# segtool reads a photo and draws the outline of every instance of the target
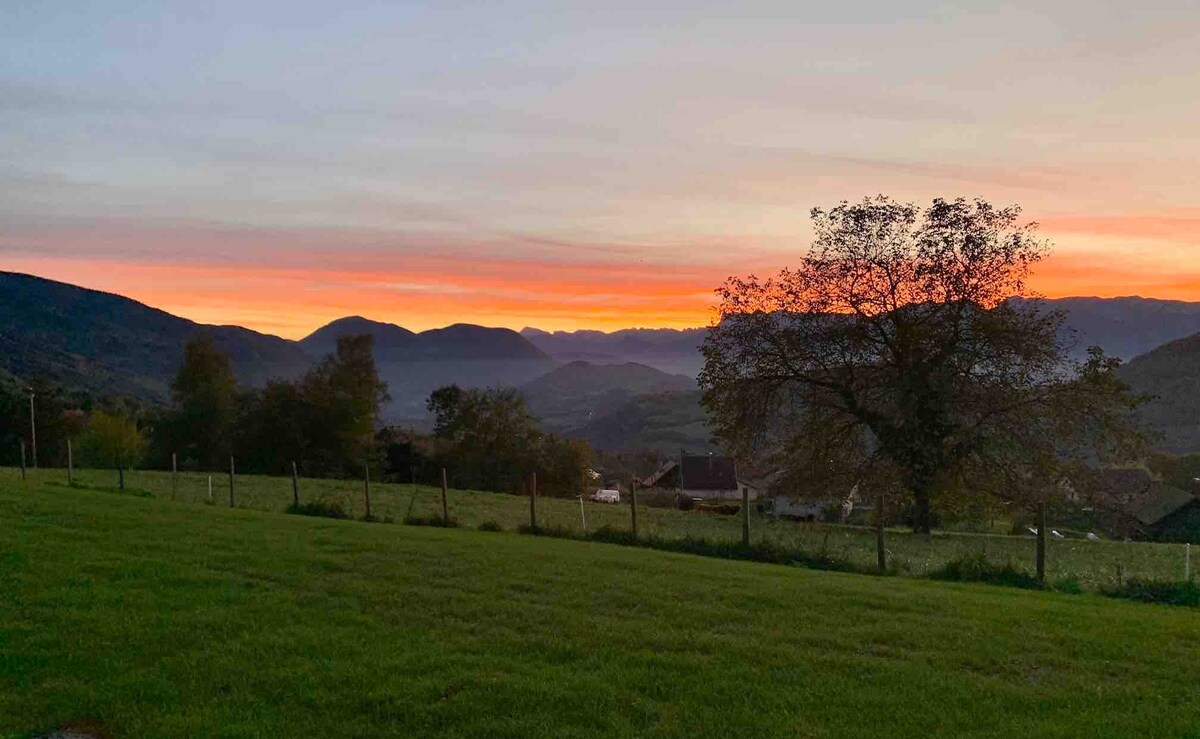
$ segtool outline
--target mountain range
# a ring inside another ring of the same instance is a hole
[[[1130,361],[1118,370],[1118,375],[1137,392],[1149,397],[1139,410],[1144,426],[1160,436],[1152,443],[1156,448],[1173,453],[1200,452],[1200,333],[1188,337],[1170,342]]]
[[[417,419],[425,415],[425,401],[432,391],[443,385],[454,383],[467,388],[501,385],[519,386],[552,370],[556,362],[516,332],[505,328],[490,328],[467,324],[459,324],[417,333],[394,324],[379,322],[356,316],[335,320],[296,343],[313,360],[335,351],[338,335],[370,333],[375,339],[375,355],[381,378],[388,383],[391,400],[384,410],[385,418],[392,421]]]
[[[553,430],[565,430],[582,426],[639,396],[668,393],[690,392],[697,389],[696,380],[690,376],[669,374],[643,364],[631,362],[607,365],[577,360],[561,366],[523,385],[521,389],[530,411]]]
[[[0,372],[23,378],[42,377],[99,394],[124,394],[160,403],[166,400],[186,342],[200,331],[210,331],[219,347],[230,355],[240,384],[258,387],[271,378],[294,379],[335,348],[338,335],[367,332],[375,338],[377,363],[394,399],[384,410],[385,420],[423,423],[425,398],[436,387],[453,382],[465,387],[505,385],[521,388],[531,410],[552,430],[589,441],[599,448],[625,450],[643,448],[704,450],[709,443],[694,377],[703,364],[698,349],[706,329],[631,329],[607,333],[595,331],[549,332],[527,327],[521,331],[461,324],[420,332],[357,316],[338,319],[296,342],[238,327],[202,325],[123,297],[19,273],[0,272]],[[1049,307],[1064,310],[1077,352],[1095,343],[1112,355],[1131,360],[1119,371],[1137,392],[1158,396],[1142,410],[1148,424],[1164,435],[1158,446],[1171,451],[1200,450],[1200,304],[1133,298],[1071,298],[1046,301]]]
[[[310,359],[294,342],[234,326],[205,326],[147,306],[127,298],[18,273],[0,272],[0,367],[21,378],[45,377],[66,385],[94,391],[162,401],[168,397],[170,383],[182,358],[184,345],[202,329],[210,332],[219,348],[230,355],[236,375],[242,384],[259,385],[274,377],[291,378],[300,375]]]
[[[549,332],[528,327],[521,330],[521,335],[554,359],[562,362],[583,361],[601,364],[633,362],[647,365],[668,373],[696,376],[703,365],[703,359],[698,350],[707,332],[707,328],[675,329],[653,329],[637,328],[620,330],[609,333],[591,330]]]

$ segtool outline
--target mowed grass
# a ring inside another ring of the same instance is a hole
[[[1200,720],[1200,629],[1194,611],[1080,596],[814,571],[543,537],[307,518],[40,484],[0,483],[0,735],[28,735],[66,725],[101,727],[115,736],[280,736],[303,737],[420,736],[847,736],[1196,736]]]
[[[1093,592],[1132,577],[1175,582],[1185,577],[1185,550],[1183,544],[1169,544],[1049,539],[1047,575],[1051,585],[1075,583]],[[889,565],[899,574],[923,576],[954,560],[982,554],[997,564],[1010,564],[1031,573],[1035,568],[1035,537],[944,533],[921,537],[897,528],[888,532]],[[876,567],[875,532],[867,528],[817,524],[804,524],[752,515],[752,539],[811,554],[824,554],[866,570]],[[639,533],[663,539],[702,539],[714,542],[741,542],[741,516],[716,516],[639,505]],[[472,529],[489,522],[511,532],[530,522],[528,497],[451,489],[447,498],[451,516],[463,526]],[[590,532],[602,526],[628,532],[630,525],[630,506],[584,503],[582,516],[578,499],[538,497],[538,525],[564,532],[582,532],[584,516]],[[401,523],[409,515],[429,519],[441,515],[440,488],[372,482],[372,515]],[[198,505],[208,499],[208,473],[180,473],[173,490],[170,472],[136,470],[126,473],[127,487],[159,497]],[[291,478],[238,474],[235,483],[236,506],[268,511],[283,511],[292,501]],[[365,512],[362,480],[300,479],[303,502],[338,501],[352,517],[361,518]],[[87,486],[116,487],[117,479],[113,470],[76,470],[76,481]],[[214,506],[229,506],[228,474],[213,473],[212,480]],[[66,484],[66,470],[40,470],[29,473],[34,484]],[[19,470],[0,468],[0,483],[20,484]],[[1200,548],[1192,570],[1200,569]]]

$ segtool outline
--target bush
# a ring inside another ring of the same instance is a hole
[[[933,580],[967,582],[981,582],[1028,589],[1042,589],[1046,586],[1034,576],[1015,567],[1010,563],[1001,565],[988,561],[984,554],[979,553],[950,560],[940,568],[929,573],[928,577]]]
[[[522,534],[529,534],[554,538],[577,538],[572,530],[564,527],[556,527],[540,526],[532,527],[527,524],[523,524],[518,527],[518,532]]]
[[[1148,603],[1191,606],[1200,606],[1200,588],[1192,581],[1158,581],[1133,578],[1118,586],[1103,588],[1101,592],[1105,595]]]
[[[503,532],[504,530],[501,525],[493,521],[486,521],[479,524],[477,528],[478,531],[495,532]]]
[[[349,517],[342,504],[337,501],[320,500],[310,503],[292,504],[287,507],[286,512],[290,514],[337,519],[345,519]]]
[[[639,546],[662,551],[667,551],[727,559],[749,560],[758,562],[804,566],[812,569],[867,573],[874,574],[876,570],[857,567],[851,562],[821,553],[817,554],[791,549],[767,542],[752,543],[749,548],[736,541],[713,541],[701,538],[688,537],[680,539],[651,536],[642,536],[635,539],[630,531],[603,526],[585,537],[591,540],[613,544]]]
[[[457,528],[461,525],[456,519],[452,518],[445,520],[439,516],[419,516],[409,515],[404,518],[405,525],[451,528]]]

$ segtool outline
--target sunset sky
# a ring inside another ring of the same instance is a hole
[[[984,11],[965,2],[606,2],[370,4],[319,2],[47,2],[7,3],[0,31],[0,267],[116,292],[203,322],[239,324],[296,339],[335,317],[356,313],[420,330],[455,322],[554,329],[703,325],[709,322],[713,290],[728,274],[765,273],[794,263],[811,239],[807,210],[882,192],[901,199],[966,196],[1020,205],[1057,247],[1033,286],[1048,295],[1131,295],[1200,301],[1200,6],[1193,2],[1007,1]]]

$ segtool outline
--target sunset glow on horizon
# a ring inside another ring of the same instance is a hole
[[[346,9],[310,2],[205,5],[29,4],[15,8],[0,34],[7,52],[0,63],[0,267],[117,293],[188,318],[299,338],[332,319],[356,314],[421,330],[459,322],[553,330],[702,326],[711,322],[715,289],[730,275],[767,275],[797,262],[811,239],[808,210],[879,193],[923,204],[935,197],[982,197],[998,205],[1019,204],[1056,248],[1030,286],[1047,297],[1128,295],[1200,302],[1200,97],[1195,94],[1200,11],[1184,3],[1115,4],[1060,0],[978,11],[930,2],[806,8],[783,2],[746,3],[733,18],[720,5],[550,4],[515,7],[383,5]]]

